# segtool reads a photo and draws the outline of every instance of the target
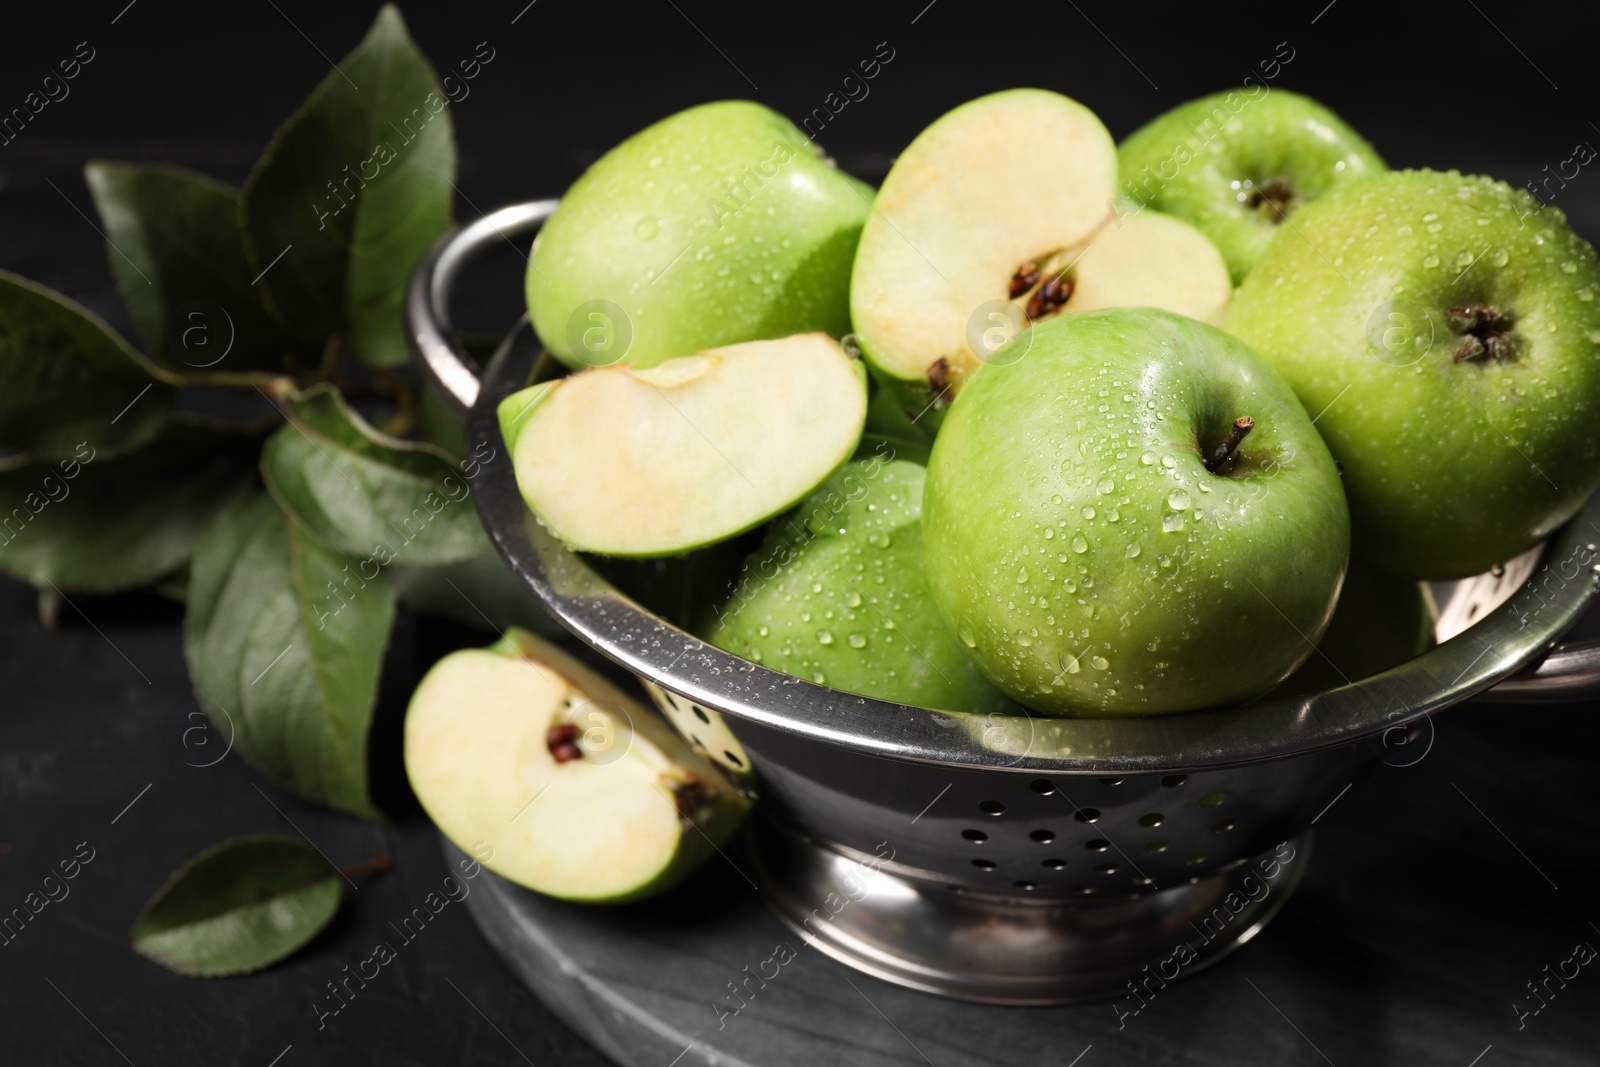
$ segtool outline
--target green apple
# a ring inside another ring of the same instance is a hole
[[[1385,164],[1368,143],[1327,108],[1303,96],[1262,86],[1253,91],[1235,90],[1199,98],[1167,112],[1130,135],[1119,148],[1120,193],[1131,205],[1168,212],[1194,224],[1220,248],[1237,285],[1282,223],[1306,203],[1342,185],[1385,169]]]
[[[749,342],[674,358],[648,368],[625,365],[598,367],[520,391],[503,400],[497,411],[522,496],[542,522],[571,548],[607,555],[649,557],[679,554],[738,534],[792,506],[849,459],[861,436],[867,405],[865,369],[824,334],[803,334],[778,340]]]
[[[793,124],[768,108],[746,101],[725,101],[691,108],[654,124],[608,152],[575,182],[542,228],[527,270],[527,295],[532,323],[546,349],[573,368],[627,361],[641,368],[708,348],[814,331],[840,336],[848,330],[848,283],[858,234],[871,206],[872,189],[837,170]]]
[[[1285,697],[1340,687],[1388,670],[1421,654],[1434,644],[1435,611],[1421,583],[1392,575],[1352,559],[1332,618],[1313,655],[1269,696]]]
[[[986,353],[979,338],[992,327],[988,312],[1045,284],[1053,256],[1065,262],[1080,253],[1111,215],[1116,175],[1116,147],[1102,123],[1087,107],[1057,93],[1018,88],[962,104],[933,123],[904,150],[885,179],[861,234],[850,289],[850,315],[864,355],[892,378],[914,381],[971,374]],[[1060,306],[1046,298],[1049,311]]]
[[[900,456],[906,446],[882,438],[863,456],[847,464],[802,504],[792,519],[773,528],[763,546],[749,558],[733,595],[705,629],[705,637],[715,645],[771,668],[843,690],[927,708],[972,712],[1016,710],[967,657],[934,606],[923,566],[921,507],[925,472],[922,464]]]
[[[1011,343],[1028,349],[1014,362],[1002,351],[970,381],[951,407],[932,450],[924,501],[924,561],[936,604],[983,671],[1013,698],[1043,713],[1096,717],[1174,712],[1246,701],[1280,683],[1304,660],[1329,620],[1348,557],[1349,519],[1335,463],[1290,388],[1276,372],[1235,337],[1187,318],[1150,308],[1088,312],[1043,323]]]
[[[571,900],[606,903],[634,900],[668,889],[694,871],[736,829],[749,804],[713,764],[693,751],[667,724],[577,661],[529,633],[513,629],[491,648],[451,652],[422,679],[409,705],[405,725],[405,763],[411,787],[442,833],[504,877],[542,893]]]
[[[1426,171],[1391,172],[1328,194],[1296,216],[1296,233],[1285,233],[1269,247],[1236,295],[1226,327],[1255,348],[1289,380],[1342,466],[1354,525],[1354,553],[1390,571],[1411,578],[1446,579],[1478,574],[1529,549],[1571,517],[1600,484],[1600,275],[1593,247],[1570,231],[1560,213],[1493,179]]]

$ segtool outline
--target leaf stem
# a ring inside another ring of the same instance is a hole
[[[381,853],[371,859],[340,869],[340,874],[349,879],[353,879],[384,872],[391,868],[391,859],[387,853]]]

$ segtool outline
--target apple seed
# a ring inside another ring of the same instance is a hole
[[[1010,299],[1015,299],[1032,289],[1039,282],[1040,274],[1038,265],[1030,260],[1020,265],[1011,277],[1008,294]]]
[[[575,742],[580,733],[579,726],[571,723],[556,723],[549,727],[546,734],[546,744],[551,754],[559,764],[582,758],[582,751]]]

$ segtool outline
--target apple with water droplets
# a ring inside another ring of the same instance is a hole
[[[1274,687],[1306,659],[1329,620],[1349,556],[1349,519],[1337,469],[1305,410],[1280,375],[1240,341],[1220,330],[1166,311],[1133,309],[1087,312],[1042,323],[1010,343],[1025,347],[1012,362],[1004,351],[973,377],[951,406],[932,450],[923,504],[924,562],[936,605],[979,666],[1009,696],[1042,713],[1090,717],[1159,714],[1244,702]]]
[[[1560,212],[1494,179],[1421,170],[1387,173],[1327,194],[1295,217],[1296,230],[1275,238],[1237,294],[1226,325],[1276,367],[1318,418],[1317,427],[1342,468],[1354,522],[1354,553],[1400,576],[1445,580],[1481,573],[1522,553],[1565,523],[1600,486],[1600,270],[1594,249],[1567,226]]]

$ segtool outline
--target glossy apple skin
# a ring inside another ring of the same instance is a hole
[[[1405,577],[1448,580],[1480,573],[1530,548],[1569,519],[1600,484],[1600,273],[1593,248],[1570,231],[1559,212],[1500,182],[1450,173],[1407,171],[1383,175],[1327,195],[1296,216],[1296,229],[1271,245],[1236,296],[1226,327],[1256,349],[1286,377],[1308,410],[1322,413],[1316,426],[1342,466],[1352,514],[1355,554]],[[1448,327],[1447,308],[1487,303],[1515,315],[1513,358],[1455,361],[1462,340]]]
[[[1388,670],[1426,651],[1434,642],[1434,612],[1419,582],[1389,574],[1356,559],[1350,562],[1334,614],[1313,655],[1268,697],[1286,697],[1340,687]]]
[[[1302,205],[1337,187],[1387,169],[1382,159],[1364,139],[1332,112],[1308,97],[1262,86],[1252,99],[1252,89],[1221,92],[1180,105],[1132,133],[1119,147],[1119,196],[1135,207],[1153,208],[1176,216],[1199,228],[1222,252],[1237,285],[1280,227],[1279,216],[1268,207],[1247,207],[1248,191],[1241,185],[1288,177]],[[1295,216],[1294,203],[1286,215]]]
[[[652,125],[608,152],[572,185],[538,237],[525,279],[532,324],[548,351],[572,368],[625,361],[643,367],[713,347],[816,331],[838,337],[849,331],[849,278],[855,247],[874,192],[833,167],[791,122],[765,107],[745,101],[725,101],[691,108]],[[592,301],[608,301],[623,311],[623,322],[605,309],[579,310]],[[586,349],[580,339],[592,328],[593,343]]]
[[[1281,377],[1234,337],[1189,319],[1151,308],[1092,312],[1046,321],[1011,343],[1029,347],[1013,361],[1003,348],[952,403],[932,451],[924,502],[924,559],[936,604],[983,671],[1014,699],[1046,714],[1106,717],[1168,713],[1242,702],[1272,688],[1301,663],[1328,622],[1348,559],[1348,517],[1337,469],[1301,405]],[[1214,475],[1203,466],[1200,441],[1212,447],[1241,414],[1256,420],[1232,474]]]
[[[703,631],[713,644],[774,669],[846,691],[933,709],[971,712],[1018,711],[964,653],[933,603],[922,561],[921,506],[925,473],[909,444],[879,439],[808,498],[790,521],[778,523],[764,545],[748,559],[739,587]]]

